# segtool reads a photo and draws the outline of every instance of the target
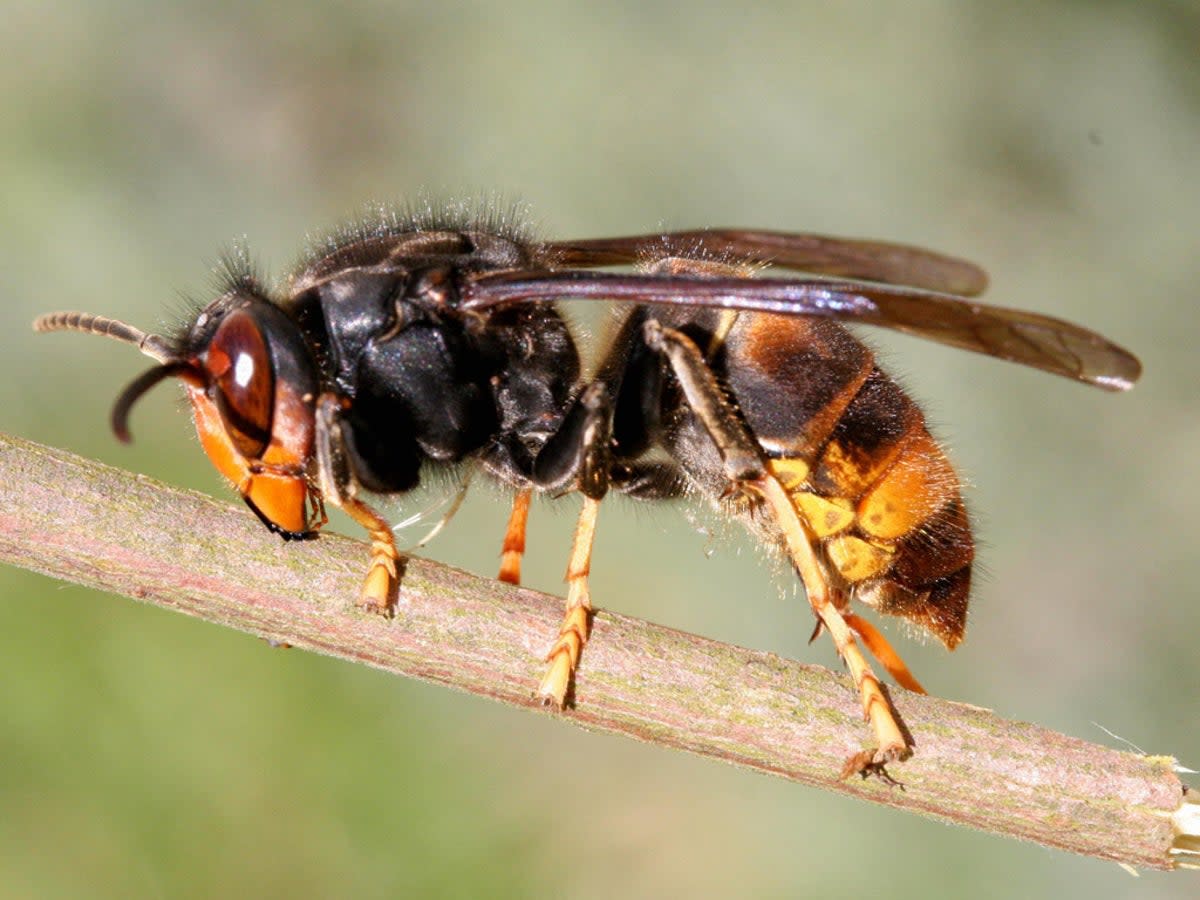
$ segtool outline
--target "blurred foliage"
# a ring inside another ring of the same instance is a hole
[[[1194,2],[951,2],[812,4],[472,4],[15,2],[0,33],[0,292],[0,428],[204,490],[222,491],[165,389],[136,410],[133,448],[118,447],[106,430],[107,404],[142,365],[126,348],[72,336],[33,339],[27,323],[48,308],[89,308],[154,328],[203,295],[220,248],[245,233],[269,270],[285,269],[306,237],[370,201],[406,198],[423,189],[458,197],[493,191],[528,201],[546,234],[584,237],[680,226],[742,225],[879,237],[927,245],[981,261],[993,275],[992,300],[1085,321],[1141,353],[1147,376],[1130,396],[1112,397],[1039,374],[891,335],[870,335],[928,409],[968,477],[989,573],[975,592],[970,641],[954,655],[907,642],[906,655],[931,690],[1102,742],[1097,722],[1148,750],[1198,763],[1194,511],[1197,507],[1200,166],[1200,14]],[[1195,878],[1151,874],[1135,882],[1113,866],[967,832],[522,715],[476,700],[265,644],[157,611],[5,569],[0,581],[0,896],[107,896],[798,896],[1195,896]],[[793,584],[728,529],[706,538],[681,513],[611,503],[602,518],[593,584],[598,604],[716,637],[832,665],[828,646],[805,647],[810,618]],[[482,489],[429,552],[479,572],[493,571],[506,508]],[[528,582],[558,589],[574,502],[535,507]]]

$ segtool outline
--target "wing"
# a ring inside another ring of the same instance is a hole
[[[987,285],[987,273],[970,262],[919,248],[884,242],[845,239],[809,234],[727,229],[708,229],[659,234],[546,243],[545,247],[564,268],[586,268],[637,263],[670,255],[765,263],[806,272],[913,286],[933,291],[972,296],[983,292]]]
[[[821,316],[881,326],[1039,369],[1113,391],[1128,390],[1139,377],[1142,365],[1132,354],[1097,333],[1065,321],[1039,314],[985,305],[958,296],[916,288],[829,279],[755,279],[638,275],[598,272],[537,270],[484,273],[470,276],[461,289],[461,308],[474,312],[517,302],[588,299],[682,306],[715,307],[776,314]]]

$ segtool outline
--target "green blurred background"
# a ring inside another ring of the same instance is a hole
[[[267,4],[7,3],[0,38],[0,335],[0,428],[170,481],[228,496],[199,450],[173,391],[160,389],[136,410],[134,446],[120,447],[106,430],[107,406],[144,361],[126,348],[82,337],[33,338],[28,323],[38,311],[82,307],[155,328],[180,308],[180,293],[204,298],[219,249],[243,234],[274,273],[289,265],[306,236],[371,201],[495,191],[527,201],[545,235],[592,236],[718,224],[824,232],[925,244],[982,262],[993,275],[991,299],[1083,321],[1137,350],[1147,373],[1132,395],[1114,397],[1041,374],[893,335],[869,336],[927,409],[969,481],[987,571],[974,593],[969,640],[954,655],[899,637],[906,656],[931,690],[1099,742],[1114,742],[1096,724],[1199,769],[1200,605],[1195,603],[1200,291],[1200,12],[1195,3],[957,2],[721,5],[507,3],[505,9],[364,2]],[[270,651],[261,640],[7,568],[0,572],[0,896],[663,896],[1197,896],[1196,875],[1151,873],[1136,881],[1113,865],[961,830],[604,735],[305,653]],[[614,503],[602,516],[593,584],[597,604],[710,636],[831,666],[831,648],[805,645],[811,623],[804,602],[740,536],[707,540],[681,511]],[[481,573],[493,573],[506,506],[482,489],[428,553]],[[575,502],[535,508],[526,581],[558,592]]]

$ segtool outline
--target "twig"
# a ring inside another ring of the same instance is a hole
[[[846,677],[768,654],[717,643],[625,616],[599,612],[577,681],[574,707],[560,716],[585,728],[619,733],[938,818],[1134,866],[1170,868],[1200,859],[1198,808],[1178,780],[1172,759],[1120,752],[999,717],[986,710],[895,690],[892,698],[916,741],[916,755],[891,773],[903,786],[890,786],[882,779],[839,781],[842,760],[861,747],[867,732]],[[397,614],[391,621],[357,612],[353,603],[367,558],[362,544],[333,534],[315,542],[284,545],[245,511],[59,451],[0,434],[0,560],[167,607],[281,642],[439,683],[532,709],[544,654],[559,625],[563,601],[413,558],[405,566]]]

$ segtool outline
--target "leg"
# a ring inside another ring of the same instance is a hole
[[[564,706],[583,647],[590,633],[591,610],[588,579],[595,526],[600,500],[585,496],[583,506],[576,527],[572,551],[566,575],[568,590],[565,615],[557,638],[547,657],[550,665],[536,694],[548,705],[552,705],[560,709]]]
[[[536,693],[548,704],[561,708],[565,705],[582,649],[589,635],[591,610],[588,582],[595,525],[600,503],[608,491],[611,466],[611,407],[603,383],[595,382],[585,388],[560,429],[543,447],[533,465],[533,482],[542,489],[573,487],[583,494],[584,502],[577,525],[566,577],[568,588],[565,616],[558,636],[547,657],[550,666]]]
[[[875,750],[854,754],[847,762],[841,776],[870,772],[889,762],[905,759],[911,755],[911,750],[878,680],[857,644],[852,629],[835,601],[824,566],[815,552],[815,539],[796,511],[787,492],[773,475],[767,474],[755,487],[761,492],[784,536],[790,557],[804,584],[812,609],[833,640],[836,650],[846,664],[859,692],[865,717],[870,721],[880,747]]]
[[[868,620],[848,612],[843,615],[849,626],[863,641],[869,651],[900,685],[913,692],[924,694],[925,690],[887,640]]]
[[[905,758],[912,753],[877,679],[863,655],[839,607],[825,567],[815,550],[819,543],[797,511],[786,490],[764,464],[761,450],[730,405],[696,344],[685,335],[651,320],[645,326],[646,343],[666,356],[684,394],[686,404],[694,411],[720,452],[731,493],[753,497],[765,502],[784,538],[791,559],[804,584],[811,605],[821,624],[829,631],[839,654],[847,665],[861,698],[864,714],[870,720],[879,744],[878,750],[856,754],[848,761],[844,775],[875,770],[887,762]]]
[[[760,449],[729,404],[715,376],[696,344],[682,332],[664,327],[656,320],[650,319],[645,323],[644,334],[647,345],[667,359],[684,394],[687,405],[699,418],[720,453],[726,478],[734,486],[763,477],[767,474]]]
[[[359,607],[367,612],[391,617],[397,596],[399,558],[390,524],[366,504],[352,497],[344,497],[334,502],[359,524],[367,530],[371,539],[370,565],[357,602]]]
[[[516,585],[520,583],[522,558],[525,550],[525,539],[527,520],[531,497],[531,488],[522,488],[514,494],[512,507],[503,543],[500,568],[498,580]]]
[[[583,647],[590,635],[591,609],[588,580],[594,535],[600,500],[586,495],[577,523],[566,578],[568,589],[565,616],[557,639],[547,656],[550,666],[536,694],[549,705],[563,708]],[[655,464],[639,467],[621,467],[617,474],[623,480],[613,483],[615,487],[633,496],[656,499],[674,496],[679,492],[679,480],[674,467]],[[518,514],[519,493],[514,502],[514,512],[509,527]],[[506,535],[506,558],[509,539]],[[525,510],[529,503],[526,495]]]
[[[371,538],[371,556],[367,575],[357,604],[364,610],[385,615],[391,615],[396,596],[399,556],[390,525],[368,505],[356,498],[358,486],[346,453],[340,417],[342,407],[340,399],[332,394],[322,394],[317,403],[316,452],[319,484],[322,495],[329,503],[342,509],[367,530]]]

